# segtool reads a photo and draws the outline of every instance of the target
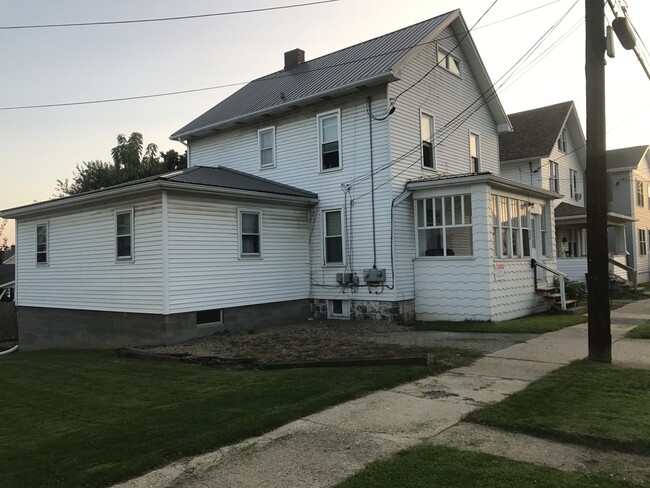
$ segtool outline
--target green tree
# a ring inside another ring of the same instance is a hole
[[[77,164],[72,179],[57,180],[55,197],[64,197],[98,189],[142,178],[153,176],[172,170],[184,168],[187,166],[186,155],[181,155],[174,150],[158,153],[158,146],[152,142],[144,148],[143,135],[134,131],[128,138],[123,134],[117,135],[117,145],[111,149],[112,163],[96,160]]]
[[[4,252],[9,249],[8,242],[8,237],[4,236],[3,234],[8,222],[9,221],[4,218],[0,220],[0,264],[2,264],[4,257]]]

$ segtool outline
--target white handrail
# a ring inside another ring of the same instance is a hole
[[[566,303],[565,284],[565,280],[569,276],[559,271],[549,267],[542,263],[541,263],[534,259],[532,259],[531,262],[533,266],[537,266],[550,272],[558,276],[559,285],[560,291],[560,302],[562,311],[566,311]]]

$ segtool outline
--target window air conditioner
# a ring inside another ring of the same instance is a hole
[[[576,201],[580,201],[582,198],[582,194],[580,193],[576,193],[575,192],[574,197]]]

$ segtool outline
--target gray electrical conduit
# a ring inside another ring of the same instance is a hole
[[[9,354],[18,350],[18,345],[15,346],[7,350],[3,351],[0,352],[0,356]]]

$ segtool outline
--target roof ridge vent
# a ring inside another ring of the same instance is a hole
[[[284,70],[290,69],[296,66],[305,62],[305,52],[298,48],[288,51],[284,53]]]

